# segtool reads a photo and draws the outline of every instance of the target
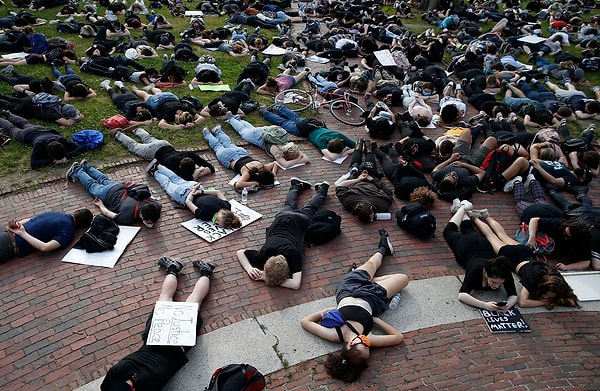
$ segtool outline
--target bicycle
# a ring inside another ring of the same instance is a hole
[[[297,89],[289,89],[278,93],[275,97],[275,103],[281,103],[294,112],[299,112],[309,108],[316,110],[325,105],[329,105],[329,111],[337,120],[345,124],[353,126],[359,126],[364,124],[366,120],[362,115],[366,110],[357,103],[352,101],[352,95],[344,90],[342,93],[336,91],[332,92],[327,92],[328,99],[319,102],[316,97],[320,95],[315,86],[311,83],[312,89],[308,91]]]

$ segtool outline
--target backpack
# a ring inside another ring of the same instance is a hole
[[[151,192],[147,185],[130,182],[124,183],[125,191],[122,196],[122,199],[124,199],[128,196],[134,199],[139,201],[147,199],[151,197]]]
[[[32,37],[30,41],[31,48],[31,52],[34,53],[39,54],[43,54],[47,51],[49,46],[46,38],[44,34],[40,33],[35,33]]]
[[[73,141],[80,145],[89,149],[94,149],[100,147],[104,142],[104,135],[98,130],[85,129],[78,132],[73,135]]]
[[[74,51],[75,47],[74,43],[71,42],[63,38],[57,37],[55,37],[48,40],[48,46],[49,50],[57,48],[62,48],[70,51]]]
[[[263,131],[262,136],[265,143],[277,145],[282,145],[288,142],[288,134],[286,130],[279,126],[267,126]]]
[[[490,151],[484,160],[480,167],[485,170],[484,181],[491,184],[496,181],[501,174],[506,169],[512,164],[516,157],[506,148],[497,148],[497,149]]]
[[[129,122],[126,117],[120,114],[117,114],[105,119],[101,119],[100,122],[101,125],[108,129],[114,129],[125,126],[129,125]]]
[[[36,106],[41,110],[49,108],[57,107],[63,104],[61,98],[55,95],[44,92],[41,92],[37,94],[32,98],[32,103]]]
[[[202,110],[204,106],[202,100],[201,100],[197,97],[189,95],[185,96],[184,96],[180,99],[182,103],[187,111],[197,112]]]
[[[341,233],[341,222],[342,218],[336,212],[329,210],[321,209],[314,214],[305,232],[305,242],[309,248],[314,244],[323,244],[333,239]]]
[[[571,152],[577,151],[578,152],[583,152],[587,150],[588,146],[585,140],[584,140],[580,138],[573,138],[575,139],[570,139],[564,142],[563,141],[562,148],[563,152],[567,154]]]
[[[120,229],[114,221],[102,215],[96,215],[93,219],[89,228],[74,245],[73,247],[77,249],[85,249],[87,253],[95,253],[114,249]]]
[[[317,119],[313,118],[306,118],[301,120],[296,123],[297,128],[300,134],[306,137],[314,130],[321,128],[325,128],[325,124],[321,121]]]
[[[555,242],[553,238],[542,232],[536,232],[536,240],[537,248],[533,252],[541,258],[545,260],[545,255],[549,254],[553,251],[555,246]],[[515,240],[523,245],[527,245],[530,236],[528,224],[523,221],[520,226],[517,230],[515,234]]]
[[[229,364],[215,370],[205,391],[259,391],[265,389],[266,383],[263,374],[259,372],[256,368],[248,364]]]
[[[436,218],[432,213],[419,203],[411,203],[401,208],[401,210],[396,212],[397,225],[399,226],[408,232],[422,239],[428,239],[433,237],[436,229]]]
[[[600,68],[600,60],[597,58],[584,58],[579,62],[579,67],[586,71],[592,71],[594,72],[599,70]]]

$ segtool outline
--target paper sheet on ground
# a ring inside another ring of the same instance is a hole
[[[147,339],[147,345],[162,346],[195,346],[196,342],[196,334],[198,311],[199,303],[181,302],[173,302],[157,301],[154,308],[153,316]]]
[[[324,64],[330,62],[330,60],[326,58],[319,57],[315,55],[313,55],[311,56],[306,58],[307,61],[316,62],[314,63]]]
[[[236,182],[240,180],[241,176],[242,175],[238,174],[236,176],[229,181],[229,185],[235,185]],[[280,182],[276,180],[274,183],[274,186],[276,186],[280,185]]]
[[[270,44],[267,48],[263,50],[263,54],[279,56],[284,54],[287,52],[286,49]]]
[[[600,300],[600,272],[574,272],[572,273],[563,273],[563,276],[567,282],[569,284],[580,301],[593,301]]]
[[[328,158],[324,156],[322,156],[322,160],[328,161],[331,162],[338,164],[342,164],[344,161],[348,156],[349,155],[345,155],[345,156],[340,157],[335,160],[331,160]]]
[[[203,11],[193,10],[188,10],[187,12],[186,10],[184,15],[189,17],[193,17],[204,16]]]
[[[390,50],[386,49],[382,50],[373,52],[373,53],[382,66],[396,66],[396,64],[394,60],[390,51]]]
[[[95,266],[113,268],[129,243],[132,241],[140,229],[140,227],[123,226],[119,226],[120,230],[117,238],[117,242],[113,250],[109,250],[98,253],[88,253],[82,249],[77,249],[73,248],[63,257],[62,262],[74,263]]]
[[[286,168],[282,166],[279,162],[275,161],[274,162],[276,165],[283,170],[288,170],[292,169],[305,165],[305,163],[299,163]]]
[[[245,206],[234,200],[230,200],[231,210],[239,217],[242,222],[242,226],[237,229],[226,229],[210,221],[205,221],[197,219],[192,219],[181,224],[184,227],[208,242],[214,242],[246,226],[262,217],[263,215]]]
[[[546,38],[540,37],[533,35],[529,35],[531,36],[520,37],[522,38],[517,39],[517,41],[527,43],[536,44],[542,42],[546,40]]]
[[[26,57],[28,54],[24,52],[16,52],[18,53],[13,53],[5,54],[1,55],[2,58],[11,59],[18,59]]]
[[[216,85],[205,85],[203,84],[198,86],[199,90],[204,91],[231,91],[230,87],[228,84]]]

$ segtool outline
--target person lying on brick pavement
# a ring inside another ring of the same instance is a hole
[[[260,250],[252,250],[242,249],[237,251],[237,257],[240,263],[251,279],[264,282],[269,286],[280,286],[291,289],[300,289],[302,274],[303,252],[305,233],[313,215],[321,206],[327,194],[329,187],[329,183],[323,182],[315,185],[316,192],[308,202],[301,208],[297,208],[297,198],[300,193],[312,187],[310,183],[294,177],[291,181],[291,187],[287,194],[284,208],[277,213],[273,222],[266,232],[266,240]]]
[[[399,345],[405,338],[398,330],[378,317],[388,308],[391,298],[405,288],[409,282],[408,276],[404,274],[393,274],[375,277],[377,270],[381,267],[384,257],[394,253],[394,249],[385,230],[380,228],[379,232],[380,238],[377,252],[370,257],[365,263],[357,268],[355,264],[339,283],[336,292],[337,308],[333,308],[308,315],[301,320],[301,326],[306,330],[328,341],[343,343],[342,351],[329,355],[325,363],[326,372],[334,377],[347,382],[354,382],[367,367],[371,347],[383,347]],[[328,323],[323,321],[323,317],[334,314],[338,315],[338,322]],[[380,329],[383,333],[370,333],[374,327]]]
[[[66,173],[66,179],[69,181],[79,180],[88,191],[95,197],[94,204],[99,208],[103,215],[111,219],[118,224],[129,225],[136,221],[141,221],[147,228],[152,228],[160,217],[162,206],[158,201],[152,198],[147,194],[134,197],[126,188],[126,184],[122,181],[115,181],[111,180],[103,173],[94,167],[84,159],[79,163],[74,163]]]
[[[152,320],[152,313],[146,323],[146,327],[142,335],[143,345],[136,351],[129,354],[109,369],[100,387],[101,391],[160,391],[175,373],[189,361],[185,354],[189,347],[177,346],[150,346],[146,344]],[[173,301],[178,286],[177,275],[185,265],[181,262],[167,257],[163,257],[158,260],[158,265],[166,270],[167,274],[162,284],[158,301]],[[196,303],[200,306],[207,295],[210,287],[210,280],[215,267],[209,263],[200,261],[194,261],[192,266],[200,272],[200,277],[194,287],[192,292],[185,301],[189,303]],[[201,328],[202,320],[198,315],[197,330]]]
[[[47,252],[53,251],[60,248],[64,249],[73,241],[76,229],[80,229],[88,227],[92,221],[93,215],[91,211],[87,209],[79,209],[71,214],[59,212],[45,212],[37,215],[30,218],[18,221],[14,218],[9,220],[4,230],[0,230],[0,263],[8,262],[16,257],[24,257],[36,251]]]

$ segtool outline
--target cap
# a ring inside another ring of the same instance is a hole
[[[167,34],[161,36],[160,43],[163,45],[168,45],[170,42],[170,40]]]
[[[134,60],[139,58],[139,55],[136,49],[132,48],[130,48],[125,51],[125,56],[129,59]]]
[[[69,119],[78,120],[81,118],[81,114],[73,105],[69,104],[64,104],[62,107],[62,114]]]

